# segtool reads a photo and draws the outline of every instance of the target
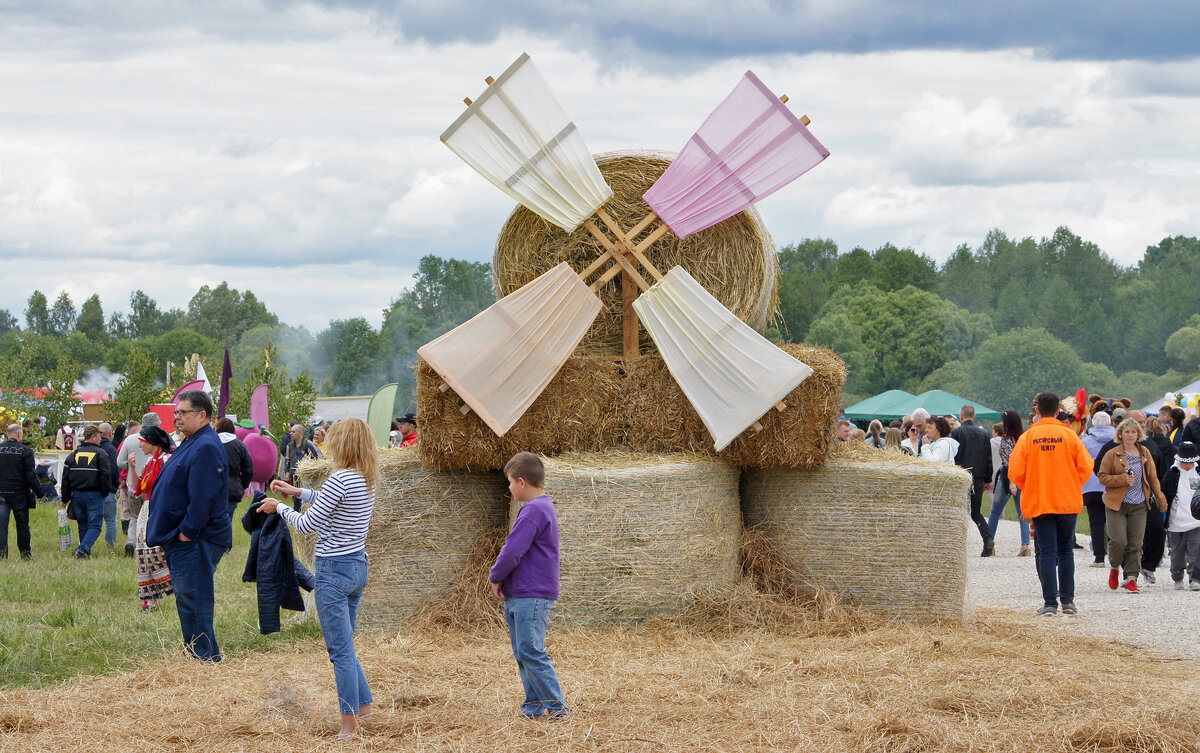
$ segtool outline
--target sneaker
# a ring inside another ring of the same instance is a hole
[[[1041,607],[1037,612],[1036,615],[1040,617],[1051,616],[1056,616],[1058,610],[1056,606],[1047,606],[1049,605]]]
[[[1200,581],[1195,580],[1193,579],[1189,579],[1189,586],[1191,591],[1200,591]]]
[[[1105,568],[1105,560],[1097,560],[1090,564],[1090,568]]]
[[[33,555],[31,551],[26,550],[21,552],[20,556],[22,560],[28,561],[33,559]]]
[[[1130,578],[1125,581],[1122,587],[1127,591],[1131,593],[1140,593],[1140,589],[1138,588],[1137,583],[1135,578]]]
[[[1110,568],[1108,583],[1110,590],[1117,590],[1119,586],[1119,572],[1118,568]]]
[[[129,558],[133,558],[135,555],[135,546],[131,543],[126,543],[124,549],[125,553],[125,557]]]
[[[79,559],[89,559],[91,556],[89,552],[84,551],[80,549],[75,549],[73,553],[73,557]]]
[[[1079,612],[1073,602],[1065,602],[1062,606],[1062,613],[1065,615],[1075,615]]]
[[[1181,590],[1179,591],[1187,590],[1183,580],[1175,580],[1174,583],[1174,590]]]
[[[994,540],[986,540],[984,544],[982,552],[980,556],[983,557],[989,557],[994,556]]]
[[[563,708],[547,710],[546,715],[547,720],[564,720],[570,717],[570,708]]]
[[[1151,585],[1156,584],[1156,578],[1154,572],[1150,570],[1142,568],[1141,573],[1142,577]]]

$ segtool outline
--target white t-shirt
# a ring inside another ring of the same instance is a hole
[[[1195,519],[1191,513],[1191,500],[1200,483],[1200,471],[1194,466],[1190,471],[1179,468],[1180,476],[1175,498],[1172,503],[1171,512],[1168,524],[1168,531],[1178,533],[1200,528],[1200,520]]]

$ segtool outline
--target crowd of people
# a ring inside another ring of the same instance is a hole
[[[1018,556],[1035,555],[1035,569],[1042,587],[1043,603],[1039,615],[1078,614],[1074,599],[1074,558],[1077,517],[1087,510],[1094,568],[1108,567],[1108,586],[1112,591],[1140,592],[1139,579],[1153,585],[1169,548],[1169,573],[1176,590],[1200,591],[1200,417],[1190,419],[1181,407],[1167,405],[1156,417],[1107,401],[1097,404],[1083,424],[1064,411],[1056,394],[1039,393],[1027,424],[1016,411],[1005,411],[989,434],[975,423],[975,408],[966,404],[957,416],[931,416],[923,408],[885,428],[877,419],[863,431],[842,418],[838,425],[838,439],[961,466],[972,475],[967,509],[984,542],[981,557],[995,555],[995,533],[1010,500],[1014,503],[1022,540]],[[983,493],[991,492],[991,510],[986,520],[982,515]]]

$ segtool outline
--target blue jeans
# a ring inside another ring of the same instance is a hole
[[[117,516],[117,498],[115,492],[104,498],[104,507],[103,511],[104,519],[104,535],[106,545],[110,548],[115,547],[118,539]]]
[[[102,529],[105,497],[98,492],[90,491],[82,491],[73,493],[72,502],[77,520],[79,535],[79,544],[76,551],[85,554],[90,554],[93,546],[100,536]]]
[[[1064,604],[1074,602],[1074,577],[1073,538],[1077,514],[1045,514],[1035,517],[1032,521],[1038,544],[1037,567],[1045,606],[1058,607],[1059,597]]]
[[[993,488],[993,498],[991,510],[988,520],[988,524],[994,539],[999,522],[1002,518],[1009,498],[1014,500],[1020,528],[1021,544],[1027,546],[1030,542],[1030,526],[1028,521],[1021,516],[1020,499],[1020,490],[1018,489],[1012,494],[1006,491],[998,481]]]
[[[545,649],[545,639],[553,600],[529,597],[508,597],[504,603],[504,613],[508,627],[513,654],[516,661],[525,696],[520,714],[537,717],[546,712],[561,713],[569,711],[563,703],[563,694],[552,662]]]
[[[214,621],[215,597],[214,575],[218,562],[224,553],[223,549],[202,540],[180,541],[177,537],[163,547],[171,577],[183,637],[187,650],[195,657],[203,660],[216,662],[222,659],[215,634]]]
[[[368,561],[365,551],[333,557],[315,557],[315,600],[319,622],[334,671],[339,703],[339,712],[343,714],[357,714],[362,706],[372,703],[372,696],[360,663],[357,658],[353,640],[355,631],[358,606],[368,579]]]

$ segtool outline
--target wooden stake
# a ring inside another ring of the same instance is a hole
[[[460,414],[464,416],[470,413],[471,409],[468,405],[464,404],[459,410]]]
[[[756,421],[752,426],[756,433],[760,433],[765,429],[760,422]]]
[[[487,76],[485,79],[485,83],[490,86],[490,85],[494,83],[495,79],[491,76]]]
[[[788,407],[786,403],[781,401],[774,406],[775,409],[780,412],[784,412]]]
[[[472,105],[472,101],[469,97],[465,97],[463,101],[468,106]]]
[[[779,97],[779,98],[782,103],[786,104],[789,100],[789,99],[788,95],[784,94]]]
[[[442,382],[439,386],[439,392],[443,393],[447,392],[450,388],[446,382]]]
[[[625,358],[636,358],[639,354],[639,321],[633,305],[639,294],[637,285],[628,274],[622,274],[622,308],[623,330],[623,354]]]
[[[799,119],[802,125],[806,126],[810,125],[811,121],[807,115],[802,115]]]

